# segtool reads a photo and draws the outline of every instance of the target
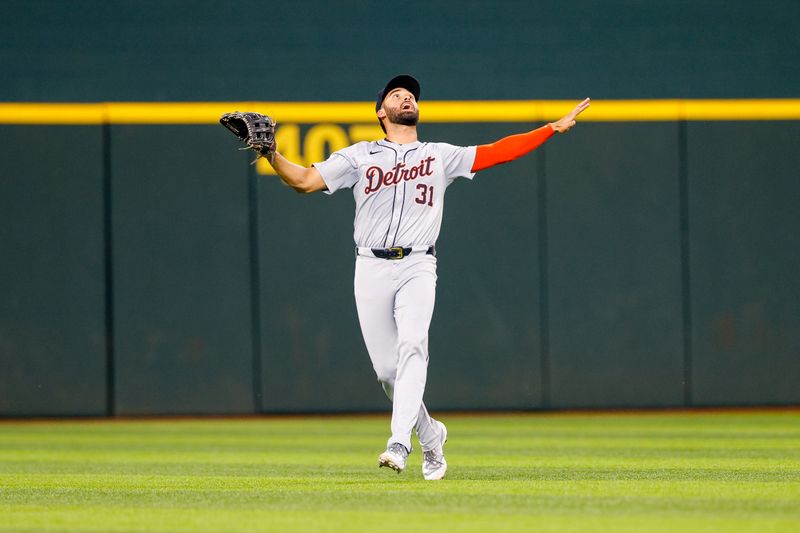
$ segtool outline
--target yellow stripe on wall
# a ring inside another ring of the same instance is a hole
[[[231,111],[256,111],[268,114],[280,122],[303,123],[367,123],[375,121],[374,103],[370,102],[252,102],[136,103],[111,102],[103,103],[0,103],[0,124],[52,124],[75,125],[120,124],[211,124],[217,122],[221,114]],[[800,99],[692,100],[677,100],[593,100],[591,107],[581,115],[580,121],[609,122],[698,120],[719,121],[800,120]],[[468,122],[538,122],[555,120],[566,114],[577,104],[577,100],[518,100],[514,101],[424,101],[420,103],[421,118],[424,122],[439,123]]]

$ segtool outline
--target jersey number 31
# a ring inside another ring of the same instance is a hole
[[[419,196],[414,199],[416,203],[424,205],[433,206],[434,192],[434,187],[421,183],[416,185],[416,189],[420,192]]]

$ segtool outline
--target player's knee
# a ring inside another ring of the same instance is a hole
[[[384,384],[384,388],[388,385],[390,388],[394,386],[394,384],[396,377],[396,368],[392,367],[381,367],[375,366],[374,368],[378,381]]]
[[[416,357],[420,357],[427,362],[427,339],[423,337],[416,338],[412,337],[400,340],[398,349],[401,360]]]

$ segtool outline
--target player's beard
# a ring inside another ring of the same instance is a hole
[[[419,118],[419,112],[415,108],[410,110],[387,110],[387,117],[390,123],[409,126],[414,126],[418,124]]]

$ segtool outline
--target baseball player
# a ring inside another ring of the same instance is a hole
[[[589,106],[588,97],[562,119],[527,133],[510,136],[488,145],[461,147],[443,143],[420,142],[417,136],[419,84],[411,75],[400,75],[390,80],[378,93],[375,111],[386,138],[373,142],[361,142],[333,153],[327,160],[305,167],[292,163],[276,151],[269,161],[284,183],[305,194],[320,191],[331,194],[342,189],[351,189],[355,199],[354,237],[356,248],[354,291],[361,330],[377,378],[392,403],[391,432],[385,451],[379,455],[379,466],[402,472],[412,449],[411,438],[414,429],[423,452],[422,474],[425,480],[442,480],[448,467],[442,449],[447,439],[447,429],[443,423],[431,417],[423,402],[428,360],[428,331],[434,307],[437,263],[435,245],[440,229],[446,188],[458,177],[472,179],[476,172],[518,158],[539,146],[556,132],[564,133],[574,126],[577,115]]]

